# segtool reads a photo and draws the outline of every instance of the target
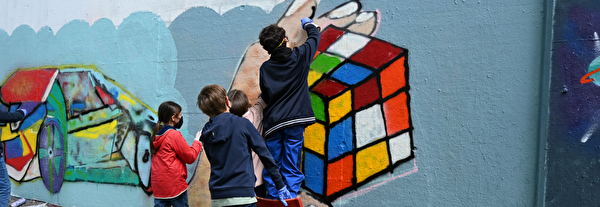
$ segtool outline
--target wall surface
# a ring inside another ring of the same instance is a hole
[[[4,77],[0,110],[28,109],[31,113],[21,125],[2,124],[1,138],[7,149],[7,161],[13,194],[68,206],[152,206],[153,199],[149,185],[148,127],[156,118],[156,110],[162,101],[173,100],[182,105],[185,122],[182,131],[189,143],[208,119],[196,106],[196,96],[204,85],[217,84],[246,91],[253,100],[259,92],[257,87],[258,67],[269,56],[256,42],[260,29],[272,23],[285,28],[292,43],[299,46],[306,37],[300,27],[300,18],[314,15],[315,22],[322,26],[322,40],[309,75],[312,105],[318,122],[306,129],[303,163],[306,178],[301,195],[304,203],[320,206],[473,206],[531,206],[536,203],[539,117],[545,10],[545,3],[531,0],[485,1],[412,1],[281,0],[264,1],[244,0],[208,1],[181,1],[107,2],[49,1],[30,3],[7,1],[0,3],[0,77]],[[210,202],[207,183],[210,168],[204,155],[197,162],[188,166],[190,206],[208,206]]]
[[[548,163],[547,190],[545,201],[549,206],[563,206],[567,205],[586,206],[600,206],[600,201],[595,195],[598,190],[600,171],[600,154],[598,129],[599,111],[598,97],[599,93],[598,70],[600,66],[600,40],[597,33],[600,22],[597,17],[600,13],[600,3],[595,1],[556,1],[557,6],[555,10],[552,46],[552,75],[550,93],[550,112],[548,144]]]

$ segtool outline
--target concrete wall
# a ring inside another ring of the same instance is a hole
[[[600,200],[594,196],[598,188],[600,169],[598,156],[600,151],[597,129],[598,121],[598,88],[599,84],[598,79],[600,41],[597,34],[599,21],[597,17],[600,13],[600,3],[593,1],[557,1],[557,6],[555,10],[552,45],[552,69],[550,94],[550,113],[548,137],[548,166],[546,202],[549,206],[575,205],[580,206],[600,206]]]
[[[6,110],[27,107],[36,112],[38,104],[65,107],[58,110],[44,109],[29,118],[28,124],[12,130],[6,125],[1,131],[12,160],[9,164],[13,194],[68,206],[152,206],[153,198],[147,186],[146,125],[161,102],[172,99],[184,107],[185,122],[182,132],[189,142],[207,119],[195,105],[195,98],[203,86],[216,83],[229,88],[239,88],[256,98],[257,66],[269,56],[255,44],[260,29],[274,22],[284,27],[293,43],[300,44],[304,37],[299,26],[299,19],[312,14],[311,6],[315,6],[315,21],[324,28],[321,55],[316,57],[309,80],[318,123],[307,128],[303,164],[307,178],[302,196],[304,203],[322,206],[484,206],[530,206],[536,203],[539,133],[539,114],[544,48],[545,3],[538,1],[368,1],[362,2],[335,0],[307,1],[274,1],[230,0],[229,1],[109,2],[48,1],[32,3],[16,1],[3,2],[0,8],[0,76],[5,77],[2,101],[15,105],[0,108]],[[204,156],[188,168],[191,206],[204,206],[210,203],[207,188],[208,165]],[[107,121],[87,122],[80,118],[97,117],[113,113]],[[57,88],[46,96],[34,96],[39,88]],[[48,150],[65,153],[48,157]],[[40,133],[47,129],[62,133]],[[41,139],[56,140],[53,145]],[[61,121],[51,122],[57,116]]]

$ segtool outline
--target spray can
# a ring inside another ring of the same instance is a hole
[[[25,203],[26,201],[26,199],[24,198],[22,198],[12,203],[11,204],[10,206],[12,207],[16,207],[21,205]]]

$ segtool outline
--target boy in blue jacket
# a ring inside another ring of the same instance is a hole
[[[249,120],[230,113],[231,104],[223,87],[219,85],[214,84],[204,87],[198,95],[197,104],[201,111],[210,117],[209,121],[203,127],[200,138],[211,166],[211,172],[209,182],[212,206],[255,206],[257,201],[254,189],[256,181],[251,153],[251,149],[258,155],[266,170],[273,179],[278,190],[277,198],[287,207],[287,203],[283,200],[292,198],[283,181],[277,165],[266,147],[262,137]]]
[[[271,55],[269,60],[265,61],[260,68],[260,82],[261,96],[267,105],[263,112],[264,116],[263,123],[263,134],[268,148],[279,167],[284,181],[289,188],[292,197],[296,197],[302,182],[305,178],[300,169],[300,158],[303,145],[305,127],[316,122],[311,103],[307,82],[310,65],[318,48],[320,37],[319,27],[309,18],[301,19],[302,27],[307,33],[308,37],[305,43],[298,47],[292,48],[287,47],[288,40],[284,29],[276,25],[269,25],[262,30],[259,36],[260,45]],[[263,170],[263,176],[267,189],[267,198],[274,199],[277,194],[277,188],[269,173]]]

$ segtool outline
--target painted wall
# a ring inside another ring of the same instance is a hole
[[[593,196],[597,191],[600,179],[600,163],[598,157],[600,153],[600,137],[597,132],[598,128],[598,92],[600,84],[598,76],[600,49],[600,40],[597,33],[599,28],[600,3],[593,1],[557,1],[558,6],[555,11],[554,36],[552,43],[553,50],[552,59],[552,78],[550,94],[550,114],[548,144],[548,167],[546,203],[553,206],[575,205],[580,206],[600,206],[600,200]]]
[[[13,194],[68,206],[151,206],[153,197],[146,183],[148,170],[144,167],[146,139],[143,135],[159,104],[167,100],[174,100],[183,106],[185,121],[182,131],[189,143],[208,118],[195,106],[196,96],[203,86],[216,83],[226,87],[243,89],[252,98],[257,96],[257,67],[269,56],[256,43],[260,28],[275,23],[285,28],[292,43],[299,45],[306,38],[300,28],[299,19],[314,14],[316,23],[322,26],[322,40],[309,77],[312,102],[318,122],[307,128],[302,167],[307,176],[302,195],[304,203],[322,206],[361,206],[365,204],[385,206],[530,206],[536,202],[539,114],[545,3],[536,1],[372,1],[364,2],[341,0],[301,1],[257,1],[231,0],[227,1],[177,1],[167,4],[158,1],[110,3],[102,1],[83,4],[76,1],[48,1],[38,4],[9,1],[0,6],[0,77],[5,77],[3,91],[3,111],[19,108],[44,109],[26,125],[15,127],[4,125],[1,133],[12,159]],[[190,203],[194,206],[210,205],[207,189],[208,164],[204,156],[189,167]],[[22,94],[32,94],[33,98],[25,99]],[[60,116],[62,122],[50,122]],[[41,142],[42,138],[59,142]]]

